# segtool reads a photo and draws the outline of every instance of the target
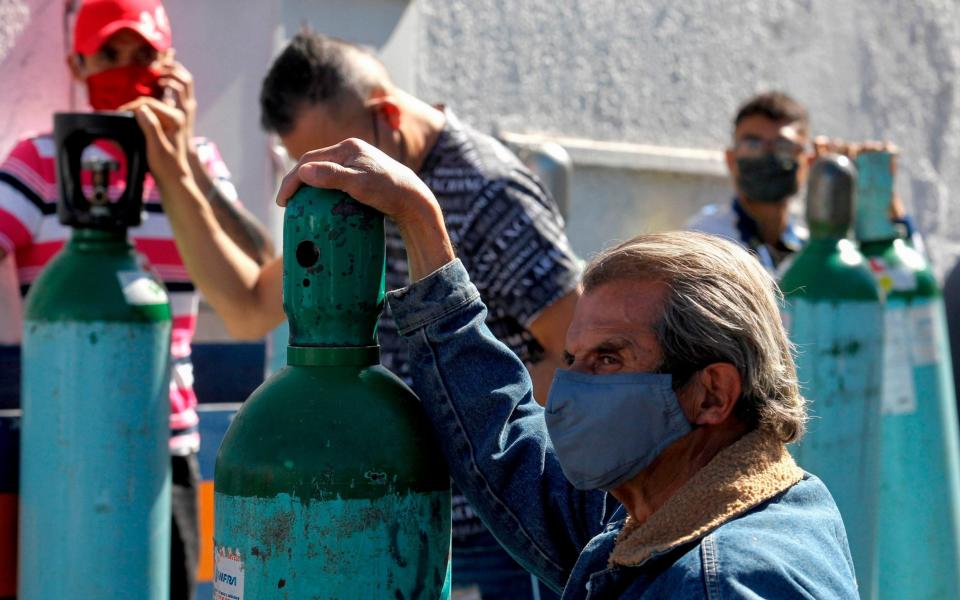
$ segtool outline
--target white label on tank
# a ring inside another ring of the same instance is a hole
[[[916,272],[912,269],[905,267],[889,267],[887,271],[891,280],[892,289],[896,291],[914,291],[917,287],[917,281]]]
[[[937,319],[936,304],[932,302],[928,302],[909,308],[910,319],[907,325],[910,329],[910,334],[912,338],[912,365],[917,366],[934,364],[938,362],[940,358],[939,354],[938,335],[939,335]]]
[[[214,578],[213,583],[214,591],[213,600],[243,600],[244,568],[238,549],[232,549],[216,545],[214,552]]]
[[[910,315],[907,308],[890,308],[884,312],[884,324],[885,332],[883,362],[883,390],[881,408],[881,414],[896,415],[915,413],[917,407],[913,377],[913,368],[910,358],[910,351],[912,332],[908,329],[910,325]]]
[[[165,304],[168,300],[166,292],[162,286],[156,281],[150,273],[143,271],[119,271],[117,276],[127,303],[133,306],[139,306]]]

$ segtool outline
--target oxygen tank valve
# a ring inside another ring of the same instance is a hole
[[[57,113],[54,118],[57,155],[56,169],[60,198],[57,209],[60,222],[66,226],[106,231],[122,231],[140,225],[142,220],[144,178],[147,170],[145,139],[132,113]],[[105,139],[123,154],[124,175],[121,187],[115,187],[111,198],[109,187],[112,177],[120,168],[120,163],[110,156],[90,156],[85,150],[98,147]],[[92,173],[93,196],[88,196],[84,178],[85,172]]]
[[[810,171],[806,204],[806,215],[812,233],[821,233],[828,237],[845,238],[854,220],[856,201],[857,170],[852,161],[846,156],[831,154],[819,158],[814,164]]]
[[[82,170],[90,172],[92,178],[93,194],[90,200],[92,214],[97,217],[109,215],[109,210],[107,206],[111,201],[108,193],[111,173],[118,171],[120,166],[117,160],[95,157],[82,160]]]

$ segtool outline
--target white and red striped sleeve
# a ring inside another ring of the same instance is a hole
[[[21,138],[0,166],[0,247],[8,253],[32,244],[40,228],[44,214],[51,209],[50,197],[56,198],[56,180],[52,161],[44,154],[49,152],[52,141],[48,136]]]

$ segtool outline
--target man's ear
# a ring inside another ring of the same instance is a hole
[[[377,111],[392,130],[396,131],[400,128],[402,112],[396,98],[377,87],[366,102],[367,107]]]
[[[732,363],[719,362],[710,364],[699,372],[696,376],[700,384],[700,390],[694,412],[692,423],[700,425],[716,425],[724,423],[731,415],[742,392],[742,381],[740,373]]]
[[[83,81],[84,79],[85,71],[83,65],[83,59],[78,53],[71,53],[66,56],[66,63],[73,79],[77,81]]]

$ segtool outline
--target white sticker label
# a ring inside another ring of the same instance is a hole
[[[885,294],[894,291],[899,291],[910,292],[916,290],[918,284],[917,279],[916,272],[912,269],[906,266],[892,266],[882,259],[875,257],[869,258],[869,266],[879,286]]]
[[[940,355],[938,341],[938,335],[936,305],[931,302],[909,308],[909,321],[906,325],[911,328],[910,332],[912,340],[912,365],[917,366],[935,364],[940,360]]]
[[[895,268],[888,268],[888,273],[891,280],[892,289],[896,291],[914,291],[917,287],[917,281],[916,272],[912,269],[905,267],[899,267]]]
[[[163,304],[167,303],[168,299],[166,291],[154,278],[150,273],[143,271],[119,271],[117,276],[127,303],[133,306],[139,306]]]
[[[884,323],[885,333],[883,363],[883,389],[881,407],[881,414],[896,415],[909,414],[916,411],[917,405],[913,376],[913,366],[910,359],[911,332],[908,328],[910,319],[907,310],[900,308],[891,308],[884,312]]]
[[[217,545],[214,551],[214,578],[213,583],[214,591],[213,600],[243,600],[244,576],[243,563],[239,554],[239,550],[232,549]]]

